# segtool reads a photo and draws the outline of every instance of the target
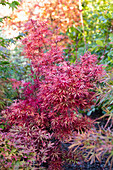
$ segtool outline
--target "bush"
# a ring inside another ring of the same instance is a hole
[[[73,137],[73,142],[71,143],[70,150],[71,148],[73,153],[74,151],[75,155],[78,150],[78,155],[79,155],[83,156],[84,160],[84,161],[89,162],[92,164],[97,160],[101,163],[102,160],[105,159],[105,163],[104,167],[106,167],[107,163],[109,165],[110,169],[111,170],[113,166],[113,136],[112,129],[108,128],[107,129],[101,128],[98,129],[100,130],[92,129],[94,130],[90,130],[84,133],[80,133],[76,136]]]
[[[48,24],[46,22],[42,22],[31,20],[26,24],[26,30],[29,34],[23,40],[26,57],[31,59],[32,67],[32,73],[31,75],[32,81],[30,82],[17,81],[17,89],[21,84],[22,95],[23,101],[22,99],[18,100],[8,108],[4,111],[2,111],[2,115],[4,119],[2,119],[2,125],[6,120],[8,123],[3,130],[3,133],[10,133],[14,126],[18,129],[19,127],[18,133],[20,141],[28,148],[32,145],[34,149],[36,154],[35,160],[39,168],[44,165],[49,169],[61,169],[63,162],[64,164],[63,156],[65,152],[62,148],[62,142],[67,141],[73,134],[77,134],[79,130],[80,131],[85,131],[89,129],[94,125],[92,120],[82,116],[83,115],[79,113],[79,109],[83,109],[90,108],[93,102],[97,82],[99,83],[100,77],[105,74],[101,65],[97,65],[97,57],[88,53],[84,54],[79,61],[74,64],[69,64],[71,63],[64,60],[62,46],[60,46],[55,42],[60,39],[57,37],[50,39],[52,37],[52,33],[49,28]],[[17,131],[13,131],[13,133],[17,133]],[[20,139],[22,134],[22,140]]]

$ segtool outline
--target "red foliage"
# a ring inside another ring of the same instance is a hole
[[[48,24],[47,22],[42,22],[39,20],[37,21],[31,20],[26,24],[25,25],[25,31],[29,32],[27,37],[22,40],[24,41],[22,41],[25,46],[24,49],[24,53],[26,57],[30,59],[33,67],[34,67],[36,73],[37,71],[39,76],[41,71],[45,72],[43,71],[45,71],[46,73],[48,67],[51,67],[55,64],[53,63],[58,63],[64,60],[63,55],[63,50],[62,52],[63,47],[58,45],[58,42],[64,37],[60,36],[56,37],[52,34],[51,28]],[[49,69],[50,71],[50,68]],[[45,70],[46,68],[46,71]]]
[[[11,125],[21,126],[24,129],[18,133],[23,133],[24,138],[27,137],[29,141],[27,143],[31,142],[34,147],[37,154],[39,164],[46,162],[48,163],[48,169],[61,169],[62,162],[61,141],[69,138],[72,134],[77,132],[77,131],[89,129],[92,125],[93,121],[92,120],[82,116],[79,112],[79,109],[84,109],[89,108],[93,103],[94,95],[94,91],[97,83],[104,72],[101,65],[97,65],[97,57],[88,53],[81,57],[80,61],[78,61],[74,64],[69,64],[71,63],[65,61],[65,58],[63,58],[63,52],[62,47],[58,46],[59,37],[53,37],[50,29],[46,23],[37,21],[30,20],[26,25],[26,31],[28,31],[28,36],[23,40],[25,52],[27,58],[31,59],[32,67],[32,78],[33,82],[22,83],[23,87],[23,94],[24,100],[20,100],[16,103],[11,106],[6,111],[2,112]],[[34,74],[37,75],[35,79],[33,78]],[[45,157],[41,156],[45,154]]]
[[[17,127],[14,134],[12,131],[5,133],[7,132],[3,133],[0,129],[0,165],[1,169],[7,169],[12,168],[10,169],[16,168],[16,164],[17,162],[17,167],[21,167],[22,168],[27,167],[31,167],[33,159],[34,161],[35,159],[35,155],[36,157],[35,150],[32,145],[30,139],[29,148],[28,145],[25,145],[25,140],[28,141],[28,138],[22,135],[23,134],[18,134]],[[26,161],[23,160],[27,159],[26,160]],[[25,134],[25,131],[24,132]]]
[[[80,123],[81,121],[81,125],[86,126],[90,124],[92,120],[88,121],[84,119],[86,118],[78,117],[77,118],[78,110],[81,109],[85,109],[90,107],[93,103],[94,95],[94,91],[96,84],[96,83],[99,79],[102,73],[102,67],[97,65],[96,64],[96,58],[94,55],[86,54],[85,55],[81,57],[81,61],[72,65],[69,63],[64,62],[58,66],[55,65],[46,75],[44,80],[42,80],[39,87],[39,91],[37,95],[37,97],[41,99],[40,101],[40,105],[41,111],[47,115],[46,118],[50,120],[52,129],[56,135],[57,137],[61,135],[63,136],[62,137],[70,135],[73,130],[77,130],[81,128],[79,121]],[[45,125],[47,121],[48,122],[46,119]]]

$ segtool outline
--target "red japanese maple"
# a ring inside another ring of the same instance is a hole
[[[78,131],[83,130],[89,129],[92,125],[92,120],[82,116],[79,112],[79,109],[84,109],[89,108],[93,103],[94,96],[96,84],[104,73],[101,65],[97,65],[97,57],[88,53],[84,54],[84,56],[81,56],[80,61],[76,61],[76,64],[71,64],[64,59],[63,54],[63,48],[58,44],[59,38],[52,36],[52,32],[47,23],[38,21],[30,20],[26,25],[26,30],[28,34],[25,39],[23,39],[24,48],[25,56],[31,60],[32,68],[32,83],[28,82],[23,84],[23,94],[24,100],[20,100],[16,103],[11,106],[5,111],[1,112],[5,115],[5,120],[9,121],[11,129],[14,125],[23,127],[23,132],[18,131],[23,134],[24,139],[25,135],[24,131],[27,131],[27,136],[34,147],[38,158],[39,165],[42,165],[45,161],[48,165],[48,169],[61,169],[62,163],[62,149],[61,145],[62,141],[68,139],[72,135]],[[34,73],[37,78],[33,78]],[[44,138],[41,137],[41,136],[43,132]],[[41,142],[37,138],[41,138]],[[8,127],[5,128],[9,131]],[[45,157],[41,156],[45,154]],[[47,136],[51,136],[48,138]]]

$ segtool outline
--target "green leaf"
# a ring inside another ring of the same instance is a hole
[[[0,22],[3,22],[3,18],[0,18]]]
[[[5,128],[4,125],[0,125],[0,128],[4,129]]]
[[[110,5],[110,10],[113,11],[113,4]]]
[[[111,41],[112,43],[113,41],[113,34],[112,32],[109,36],[109,38]]]
[[[15,7],[17,10],[17,6],[21,4],[20,3],[16,1],[14,1],[8,5],[12,8],[13,11],[14,9]]]
[[[110,51],[108,54],[108,59],[109,61],[113,61],[113,59],[110,57],[113,57],[113,51]]]
[[[96,40],[96,44],[102,46],[104,46],[102,41],[100,40]]]
[[[11,64],[7,61],[0,61],[0,65],[5,64]]]

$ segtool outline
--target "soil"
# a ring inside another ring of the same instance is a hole
[[[90,163],[84,163],[84,164],[80,166],[81,165],[68,165],[63,169],[68,170],[109,170],[109,166],[104,167],[105,161],[101,162],[101,165],[97,160],[95,163],[91,165]],[[111,169],[113,170],[113,168]]]

